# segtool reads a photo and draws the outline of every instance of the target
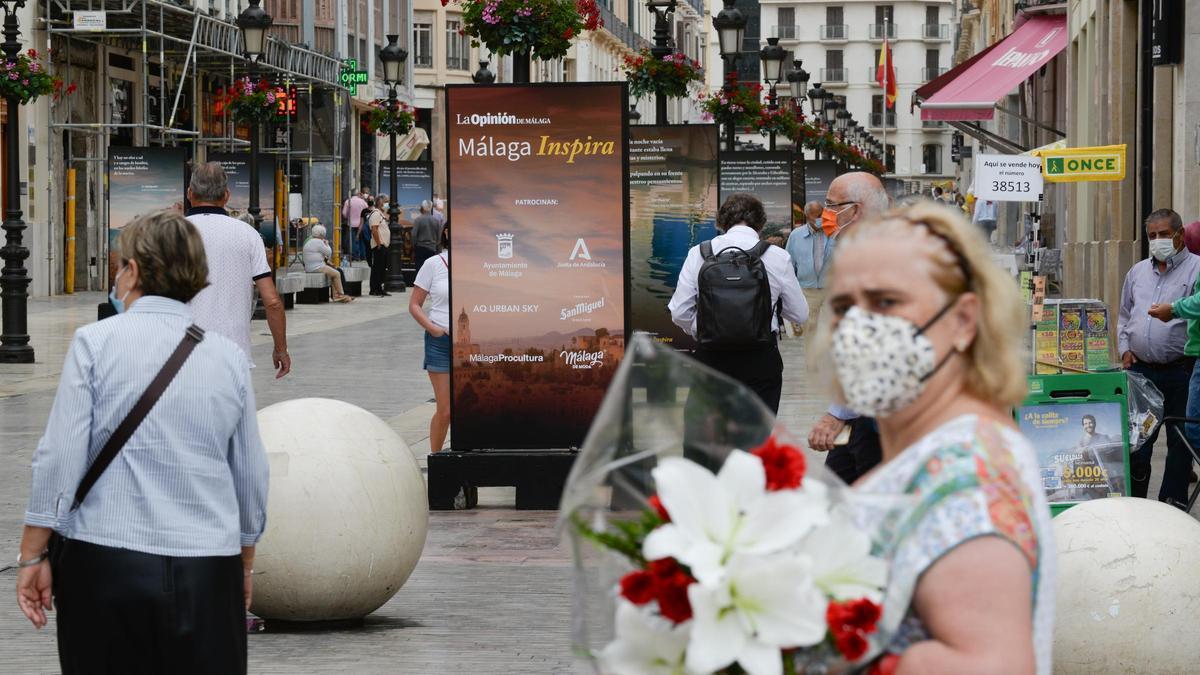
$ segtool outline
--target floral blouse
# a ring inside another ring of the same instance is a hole
[[[905,495],[904,501],[877,510],[877,517],[861,516],[874,522],[860,523],[876,531],[876,553],[889,561],[889,577],[884,599],[883,632],[893,635],[885,650],[896,653],[929,636],[911,604],[920,577],[933,564],[960,545],[980,536],[998,536],[1014,544],[1028,560],[1033,574],[1033,637],[1039,675],[1050,675],[1054,611],[1054,547],[1048,506],[1041,490],[1036,455],[1026,439],[1015,430],[971,416],[960,416],[935,430],[861,481],[853,490],[861,496]]]

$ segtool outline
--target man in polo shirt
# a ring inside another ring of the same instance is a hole
[[[278,379],[289,373],[291,363],[286,340],[286,322],[283,303],[276,289],[260,234],[241,221],[228,216],[224,208],[229,198],[227,177],[219,162],[208,162],[193,168],[187,196],[191,205],[187,218],[198,230],[204,243],[209,269],[209,285],[190,302],[194,322],[202,328],[222,334],[239,345],[253,365],[250,340],[250,325],[254,302],[253,288],[257,287],[265,309],[268,325],[274,341],[272,360]]]

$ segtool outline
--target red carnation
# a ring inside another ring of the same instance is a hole
[[[762,461],[766,473],[767,489],[773,491],[799,488],[806,470],[806,462],[803,453],[792,445],[778,443],[773,435],[764,444],[751,452]],[[768,122],[770,116],[766,116]]]
[[[899,666],[900,656],[896,654],[886,654],[877,661],[872,666],[868,672],[868,675],[894,675]]]
[[[655,598],[656,586],[655,576],[646,571],[638,570],[625,575],[620,581],[621,595],[631,602],[637,605],[644,605]]]
[[[574,35],[574,28],[568,27],[563,34],[563,39],[571,39]]]
[[[851,631],[836,635],[835,640],[836,647],[847,660],[854,661],[862,657],[867,651],[869,644],[865,637],[859,631]]]
[[[649,505],[663,522],[671,522],[670,516],[657,495],[653,495],[648,500]]]
[[[679,566],[672,557],[649,562],[647,572],[654,576],[660,613],[665,617],[676,623],[681,623],[692,618],[692,611],[686,590],[695,580]]]

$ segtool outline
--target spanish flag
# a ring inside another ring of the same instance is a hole
[[[885,37],[880,53],[876,78],[877,82],[885,91],[886,108],[894,110],[897,93],[897,83],[890,45]]]

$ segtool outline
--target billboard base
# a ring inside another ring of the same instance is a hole
[[[428,455],[428,497],[430,510],[453,510],[455,497],[463,487],[493,487],[516,486],[516,509],[521,510],[557,510],[568,474],[578,453],[571,450],[523,450],[453,451],[447,450]]]

